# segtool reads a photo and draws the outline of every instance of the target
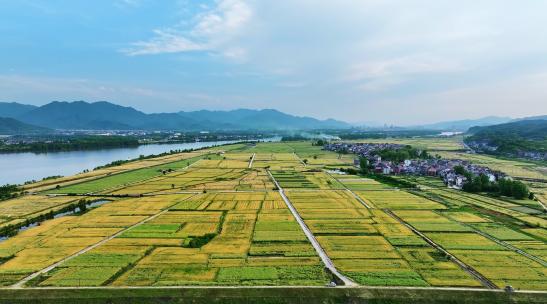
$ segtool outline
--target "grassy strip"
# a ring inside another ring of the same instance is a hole
[[[239,303],[371,303],[379,304],[390,303],[478,303],[484,304],[495,303],[545,303],[547,299],[547,293],[527,293],[523,292],[511,293],[481,290],[401,289],[371,288],[311,288],[307,287],[285,288],[189,288],[102,288],[68,289],[6,289],[0,290],[0,303],[82,303],[86,304],[107,303]]]
[[[210,154],[205,154],[203,155],[150,167],[127,171],[120,173],[111,175],[97,179],[69,185],[58,189],[48,191],[48,193],[61,193],[78,194],[98,192],[107,189],[114,189],[123,185],[127,185],[132,183],[149,179],[165,174],[166,171],[177,170],[184,168],[197,161],[208,156]]]

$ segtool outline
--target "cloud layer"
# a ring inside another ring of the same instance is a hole
[[[9,4],[0,15],[0,32],[6,38],[5,47],[0,53],[0,75],[9,80],[3,99],[43,100],[42,96],[82,96],[78,99],[117,99],[151,112],[204,108],[231,109],[240,107],[275,108],[291,113],[356,121],[373,120],[401,125],[491,115],[518,116],[547,114],[547,91],[540,86],[547,72],[547,41],[544,37],[546,2],[507,0],[463,1],[433,0],[341,0],[337,1],[295,0],[261,1],[257,0],[167,1],[123,0],[109,6],[103,3],[84,6],[73,4],[57,7],[49,2],[28,0],[25,4]],[[29,85],[14,79],[40,79],[51,86]],[[39,20],[41,26],[33,26],[32,20]],[[87,79],[85,87],[77,79]],[[94,89],[101,86],[111,88],[107,90]]]

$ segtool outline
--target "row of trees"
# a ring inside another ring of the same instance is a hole
[[[62,151],[81,150],[96,149],[111,148],[130,147],[139,146],[139,140],[133,137],[117,136],[93,136],[82,136],[68,137],[59,139],[55,139],[51,141],[44,141],[28,143],[24,143],[5,145],[0,145],[0,152],[47,152]]]
[[[0,200],[4,200],[12,198],[18,196],[18,192],[19,190],[17,186],[18,185],[9,184],[5,184],[7,185],[0,186]]]
[[[61,209],[55,211],[51,210],[49,212],[40,214],[32,218],[27,218],[24,222],[20,222],[16,224],[12,224],[4,226],[0,228],[0,237],[10,237],[16,235],[22,227],[28,227],[36,223],[40,223],[46,220],[54,219],[55,215],[67,212],[67,211],[74,212],[77,214],[84,214],[87,210],[88,201],[84,199],[81,199],[77,202],[69,205]]]
[[[462,190],[473,193],[480,192],[487,192],[517,198],[515,199],[533,198],[533,196],[526,185],[522,182],[506,178],[501,178],[496,181],[490,181],[489,177],[484,174],[482,174],[475,176],[466,170],[461,166],[456,166],[454,169],[455,173],[465,176],[467,181],[463,184]]]
[[[431,157],[426,150],[419,150],[408,145],[402,148],[396,149],[384,149],[376,152],[375,154],[379,156],[384,160],[388,161],[399,162],[410,159],[430,159]]]

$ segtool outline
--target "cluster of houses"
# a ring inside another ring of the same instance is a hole
[[[500,154],[505,155],[511,157],[515,157],[533,160],[540,161],[547,161],[547,151],[521,150],[516,150],[518,151],[502,153]],[[494,145],[488,141],[479,141],[470,141],[466,143],[469,148],[474,151],[493,154],[497,154],[499,147]]]
[[[446,185],[453,188],[461,189],[467,180],[465,176],[456,173],[454,167],[459,166],[463,167],[467,172],[477,176],[483,174],[487,176],[490,181],[495,181],[505,175],[498,171],[494,171],[487,167],[475,165],[466,160],[456,159],[442,159],[438,158],[422,159],[408,159],[398,163],[384,160],[374,152],[386,149],[402,149],[404,145],[380,143],[382,144],[356,143],[331,143],[325,145],[324,149],[329,151],[353,153],[365,158],[368,160],[369,164],[376,174],[403,174],[425,176],[436,176],[442,178]],[[355,159],[354,164],[359,167],[359,159]]]
[[[516,154],[516,156],[520,158],[524,158],[532,160],[541,161],[546,161],[547,159],[547,152],[535,151],[517,151]]]
[[[341,153],[349,153],[356,154],[367,158],[374,156],[377,151],[384,150],[392,150],[403,149],[404,145],[388,143],[353,143],[336,142],[323,145],[323,150],[333,151]]]

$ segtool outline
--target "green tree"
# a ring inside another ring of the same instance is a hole
[[[368,174],[369,172],[369,168],[368,159],[365,157],[361,157],[363,156],[359,157],[359,161],[360,171],[361,174]]]
[[[479,176],[477,176],[469,180],[463,185],[462,189],[467,192],[471,192],[473,193],[482,191],[482,185],[481,180]]]
[[[460,165],[456,165],[458,166],[454,166],[453,169],[455,173],[461,175],[465,175],[466,171],[464,167]]]
[[[80,199],[78,202],[78,206],[80,214],[81,213],[85,213],[87,210],[87,201],[85,199]]]
[[[523,183],[519,181],[513,181],[511,187],[512,192],[512,196],[517,199],[523,199],[529,196],[529,190],[527,186]]]
[[[512,181],[509,179],[503,178],[498,180],[499,191],[501,195],[510,196],[512,196]]]

